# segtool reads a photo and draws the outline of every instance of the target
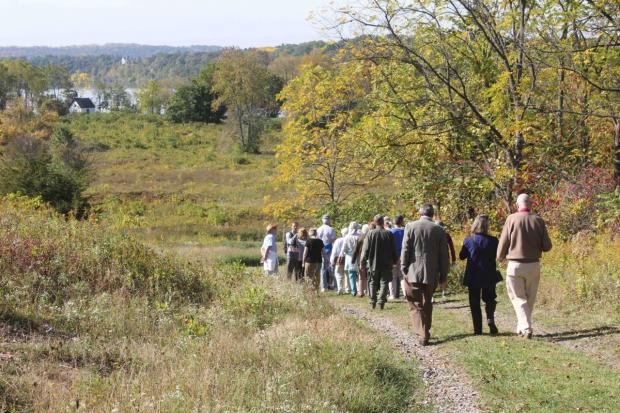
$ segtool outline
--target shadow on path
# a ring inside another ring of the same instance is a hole
[[[602,326],[594,328],[581,330],[572,330],[563,332],[549,333],[536,335],[536,337],[556,342],[598,337],[603,336],[620,334],[620,329],[613,326]]]
[[[472,333],[460,333],[462,334],[450,335],[452,336],[443,337],[437,340],[431,339],[430,344],[431,346],[436,345],[442,344],[463,339],[470,337],[478,337]],[[516,334],[507,332],[502,332],[495,335],[485,334],[481,335],[484,337],[488,337],[492,339],[499,337],[507,337],[516,336]]]

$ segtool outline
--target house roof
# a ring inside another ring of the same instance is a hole
[[[74,102],[77,103],[80,108],[85,109],[94,109],[95,105],[94,104],[90,98],[74,98]]]

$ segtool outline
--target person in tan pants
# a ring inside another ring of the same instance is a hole
[[[517,317],[517,334],[530,339],[533,333],[532,320],[532,314],[540,279],[540,259],[543,253],[551,250],[552,244],[548,234],[544,220],[531,212],[532,201],[528,194],[520,194],[517,199],[518,212],[510,215],[506,220],[500,237],[497,255],[497,260],[503,263],[507,260],[507,275],[506,280],[507,290]]]

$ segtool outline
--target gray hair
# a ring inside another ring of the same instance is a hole
[[[489,218],[487,215],[481,214],[476,217],[471,227],[471,232],[474,234],[488,234],[489,228]]]
[[[526,193],[523,193],[519,194],[516,201],[517,205],[522,206],[529,207],[531,206],[533,202],[531,197]]]
[[[434,209],[431,203],[426,203],[422,205],[419,210],[420,215],[430,217],[428,218],[432,218],[434,215]]]

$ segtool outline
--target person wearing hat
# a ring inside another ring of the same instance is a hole
[[[269,224],[266,229],[267,233],[264,239],[261,249],[261,263],[263,263],[263,268],[266,274],[270,276],[276,276],[278,273],[278,265],[277,244],[276,240],[277,226],[276,224]]]
[[[317,228],[317,237],[323,241],[324,246],[322,254],[321,285],[322,291],[328,290],[333,283],[333,274],[330,261],[333,244],[337,238],[336,232],[330,224],[330,216],[325,214],[322,218],[323,224]]]

